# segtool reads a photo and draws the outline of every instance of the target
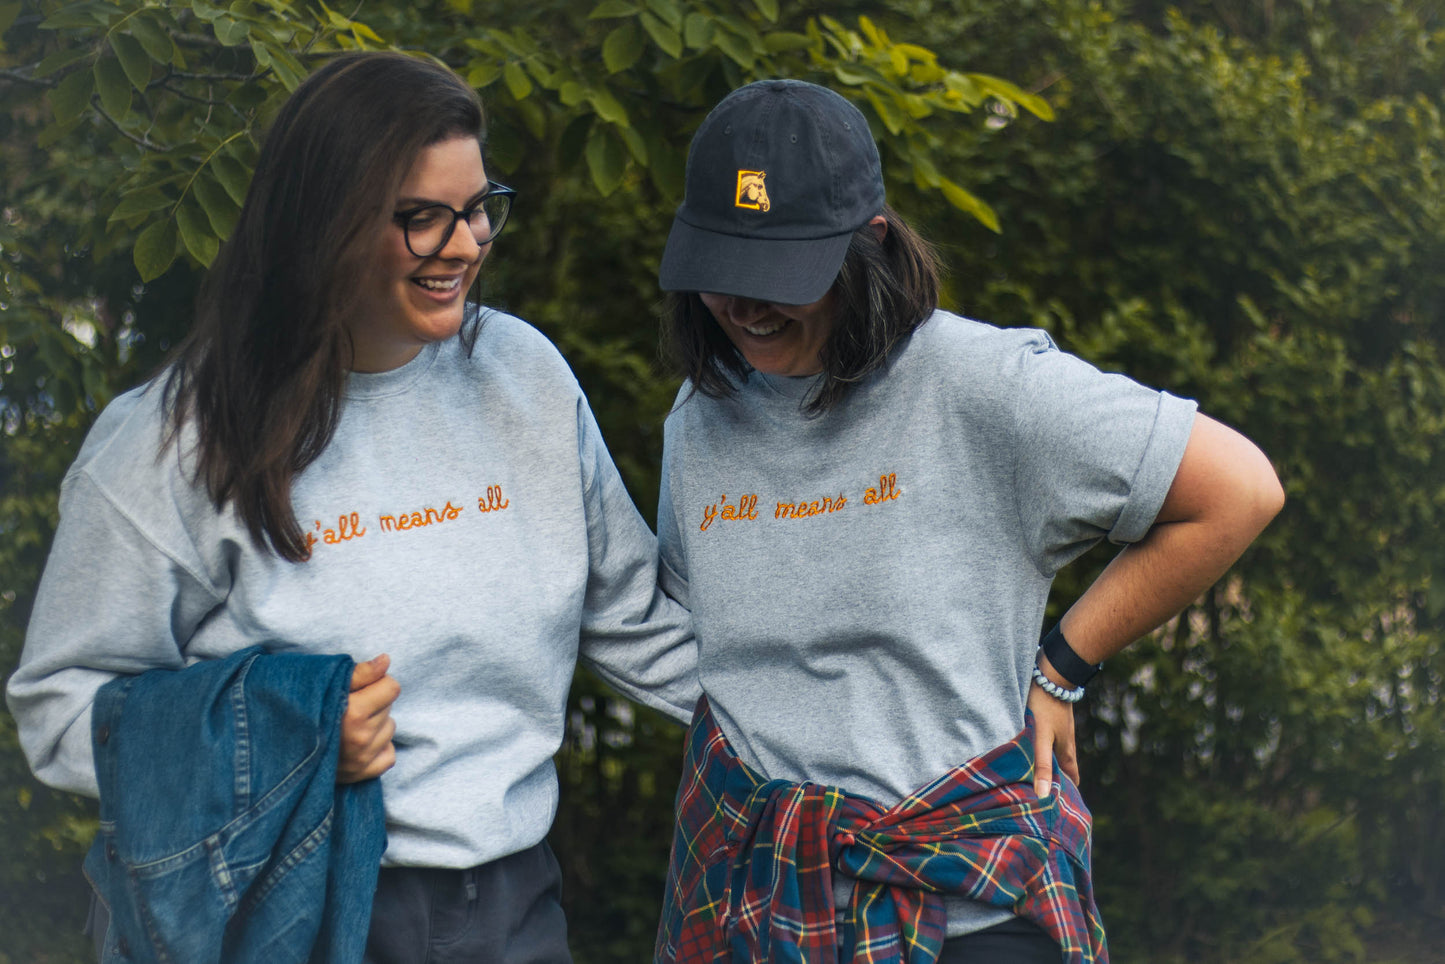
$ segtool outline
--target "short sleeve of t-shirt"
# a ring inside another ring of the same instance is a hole
[[[1013,403],[1017,445],[1015,487],[1021,529],[1031,555],[1042,572],[1052,575],[1103,537],[1120,545],[1138,541],[1147,533],[1165,499],[1192,429],[1196,403],[1142,386],[1123,375],[1105,373],[1077,357],[1059,351],[1045,333],[1039,332],[1016,358],[1020,388]]]

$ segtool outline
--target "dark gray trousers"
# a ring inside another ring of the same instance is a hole
[[[560,903],[561,869],[546,842],[466,871],[423,868],[381,868],[373,907],[365,964],[571,964],[565,919]]]

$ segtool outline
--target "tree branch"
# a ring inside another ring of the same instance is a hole
[[[93,95],[91,99],[92,108],[120,134],[127,139],[147,150],[158,152],[164,152],[170,149],[165,146],[158,144],[141,135],[134,134],[124,129],[117,120],[107,113],[100,102],[98,95]]]
[[[234,82],[245,83],[253,81],[264,74],[264,72],[236,73],[224,74],[198,73],[175,70],[176,69],[168,69],[165,79],[173,78],[208,82]]]
[[[44,78],[38,78],[27,75],[20,70],[5,68],[0,68],[0,79],[8,80],[48,89],[52,89],[57,85],[55,81]]]

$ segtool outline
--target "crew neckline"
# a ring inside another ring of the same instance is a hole
[[[768,374],[754,369],[752,373],[764,387],[776,395],[792,401],[799,401],[805,398],[820,385],[824,376],[823,372],[801,376],[792,376]]]
[[[414,358],[399,367],[381,372],[368,373],[349,371],[345,392],[346,398],[357,399],[377,398],[401,393],[409,389],[414,382],[428,371],[435,360],[443,342],[438,341],[425,344]]]

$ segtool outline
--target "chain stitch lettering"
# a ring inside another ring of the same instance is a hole
[[[800,503],[776,502],[775,519],[800,519],[822,514],[829,514],[843,509],[846,505],[848,500],[841,492],[836,498],[826,496],[819,500],[798,502]]]
[[[896,473],[890,473],[879,476],[879,487],[875,489],[871,487],[866,489],[864,499],[866,505],[876,505],[886,501],[898,499],[900,494],[897,488]]]
[[[716,520],[731,521],[757,520],[756,506],[758,499],[757,494],[750,494],[740,497],[736,505],[728,504],[726,495],[722,494],[717,502],[704,508],[704,517],[699,531],[706,531]]]
[[[509,499],[504,498],[501,485],[492,485],[487,487],[486,496],[477,498],[479,511],[486,513],[506,509],[510,503]]]
[[[384,514],[379,517],[379,522],[383,531],[400,531],[427,526],[456,519],[462,512],[461,507],[452,505],[449,500],[441,510],[430,507],[408,513],[404,512],[397,515]]]

